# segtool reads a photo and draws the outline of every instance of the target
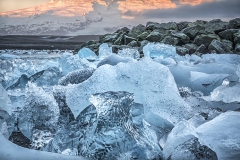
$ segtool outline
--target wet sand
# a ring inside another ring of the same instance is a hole
[[[63,50],[68,49],[73,50],[80,47],[82,43],[92,40],[97,40],[99,39],[99,35],[89,35],[69,36],[59,36],[39,35],[40,36],[33,35],[8,35],[4,36],[0,36],[0,49],[17,49],[21,50],[34,49],[40,50],[45,49],[58,49]]]

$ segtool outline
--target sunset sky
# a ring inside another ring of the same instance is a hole
[[[137,17],[146,18],[150,17],[153,18],[163,18],[161,19],[170,18],[174,19],[186,17],[191,18],[210,18],[208,19],[217,18],[235,18],[240,16],[240,0],[39,0],[35,1],[31,0],[0,0],[0,13],[34,7],[34,6],[41,5],[45,7],[49,6],[48,10],[52,9],[48,2],[61,1],[69,3],[64,12],[64,8],[54,12],[60,16],[75,16],[82,15],[94,10],[92,6],[94,2],[98,3],[102,5],[106,5],[110,3],[117,2],[118,6],[116,10],[121,11],[123,18],[132,19]],[[24,13],[27,14],[27,12]]]

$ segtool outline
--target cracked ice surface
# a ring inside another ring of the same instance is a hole
[[[106,65],[99,67],[89,79],[78,85],[72,87],[68,89],[66,96],[67,103],[73,112],[76,117],[86,106],[90,105],[88,98],[92,94],[104,92],[109,91],[126,91],[134,94],[134,98],[135,102],[143,104],[145,108],[145,113],[146,115],[151,112],[156,114],[168,120],[172,123],[176,123],[180,120],[189,118],[192,114],[192,110],[183,100],[180,96],[175,82],[173,77],[168,68],[151,60],[147,58],[137,62],[121,63],[116,66],[112,66]]]

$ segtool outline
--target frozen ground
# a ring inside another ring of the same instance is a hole
[[[35,159],[35,155],[40,159],[82,159],[82,157],[93,159],[168,159],[172,160],[185,159],[204,160],[209,159],[240,159],[240,136],[239,132],[240,112],[240,55],[232,54],[206,54],[200,57],[193,55],[179,56],[173,46],[156,43],[152,43],[143,48],[144,58],[139,58],[138,50],[122,50],[117,53],[112,53],[111,48],[106,44],[102,44],[99,49],[99,57],[85,47],[74,56],[71,50],[0,50],[0,125],[0,143],[9,148],[0,147],[0,157],[11,160],[15,158],[22,159]],[[28,149],[23,148],[26,140],[29,144]],[[24,137],[16,142],[16,135]]]

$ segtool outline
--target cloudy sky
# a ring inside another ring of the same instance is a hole
[[[0,12],[3,12],[15,10],[25,8],[32,7],[36,5],[43,4],[49,2],[49,0],[0,0]]]
[[[113,1],[117,1],[119,5],[117,9],[122,12],[122,17],[130,19],[145,19],[149,18],[154,19],[167,19],[171,20],[181,19],[181,20],[185,18],[190,19],[211,19],[215,18],[230,19],[240,17],[240,0],[114,0]],[[22,9],[25,8],[33,7],[40,4],[46,4],[47,2],[51,2],[51,0],[0,0],[0,12],[4,12]],[[82,5],[85,13],[92,11],[92,3],[96,1],[98,3],[112,3],[113,0],[89,0],[90,1],[82,0],[70,0],[75,1],[77,5]],[[62,12],[62,16],[64,16],[64,12]],[[69,0],[61,0],[64,1],[71,1]],[[73,12],[73,14],[79,14]],[[60,1],[56,0],[54,1]]]

